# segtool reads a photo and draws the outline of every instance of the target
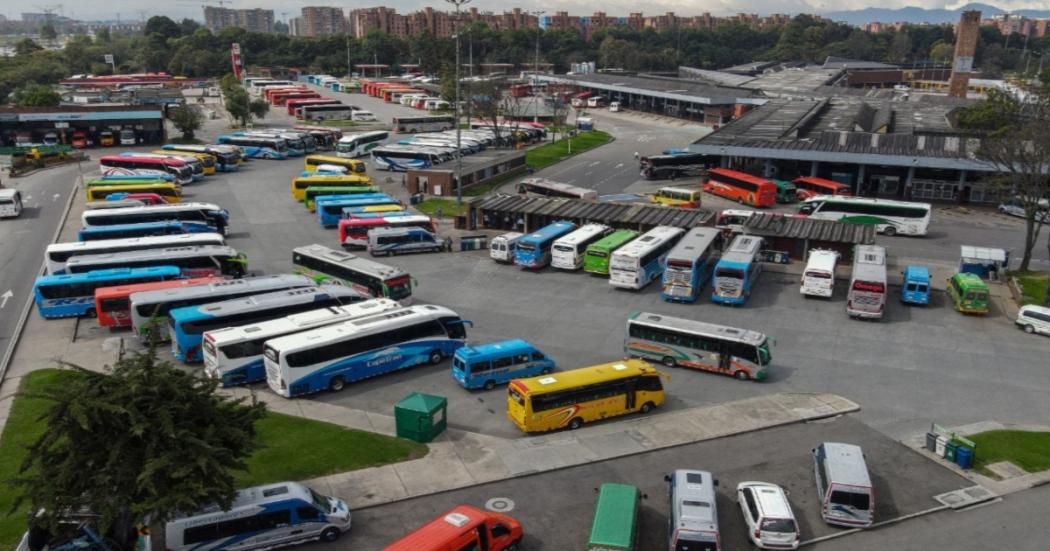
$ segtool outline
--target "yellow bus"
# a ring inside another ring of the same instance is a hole
[[[190,157],[199,160],[202,164],[202,173],[205,175],[212,175],[216,173],[216,160],[213,155],[206,153],[199,153],[183,151],[161,149],[152,151],[153,154],[181,157]]]
[[[141,184],[122,185],[104,186],[90,186],[86,188],[86,198],[88,202],[105,201],[109,195],[118,193],[125,194],[154,194],[158,195],[167,203],[180,203],[182,198],[180,190],[172,183],[145,183]]]
[[[686,208],[700,208],[702,190],[676,187],[665,187],[659,189],[655,194],[650,197],[651,202],[661,204],[667,206],[672,206]]]
[[[508,389],[507,414],[513,423],[525,432],[541,432],[565,428],[576,429],[585,423],[634,412],[647,413],[664,402],[665,396],[661,379],[667,376],[645,361],[630,359],[595,366],[510,381]]]
[[[356,207],[350,207],[344,211],[344,214],[348,210],[355,215],[378,213],[406,212],[404,206],[396,204],[383,204],[381,205],[371,205]]]
[[[304,163],[304,168],[308,171],[315,171],[317,166],[325,164],[346,167],[349,173],[364,175],[366,171],[366,166],[364,161],[355,159],[324,155],[306,155]]]
[[[313,186],[370,186],[374,183],[368,176],[360,174],[349,174],[345,175],[327,175],[299,176],[292,179],[292,194],[295,199],[300,202],[304,200],[306,189]]]

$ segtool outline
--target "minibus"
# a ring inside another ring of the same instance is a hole
[[[383,548],[384,551],[506,551],[517,550],[524,534],[521,524],[509,516],[476,508],[466,505],[459,505],[441,515]]]
[[[874,521],[875,497],[874,490],[862,450],[859,446],[845,443],[825,442],[812,450],[814,465],[817,494],[821,504],[822,518],[829,524],[850,527],[870,527]]]
[[[803,273],[800,289],[800,293],[805,297],[813,296],[831,298],[833,293],[835,278],[835,268],[839,258],[839,253],[831,250],[814,249],[810,251],[809,257]]]
[[[675,551],[683,550],[716,551],[720,549],[720,540],[715,489],[718,483],[708,471],[679,469],[665,476],[670,502],[668,523],[669,549]]]
[[[1050,308],[1034,305],[1025,305],[1019,309],[1015,324],[1029,334],[1039,333],[1045,335],[1050,335]]]
[[[928,305],[930,297],[930,275],[927,267],[919,265],[908,265],[902,274],[901,302],[905,304]]]
[[[520,339],[512,339],[472,346],[465,346],[457,350],[454,356],[452,366],[452,377],[465,388],[491,390],[498,384],[505,384],[512,379],[550,374],[556,367],[555,362],[527,341]]]
[[[10,189],[0,189],[0,217],[18,217],[22,211],[23,204],[20,190]]]
[[[509,232],[493,238],[490,243],[490,257],[497,262],[509,263],[513,263],[516,243],[525,234],[518,232]]]
[[[587,551],[634,551],[640,535],[638,516],[641,494],[636,486],[614,483],[604,483],[598,490],[598,496],[590,532],[586,548]]]
[[[981,314],[989,314],[989,290],[987,284],[976,274],[962,272],[955,274],[947,280],[946,289],[955,309],[962,313]]]

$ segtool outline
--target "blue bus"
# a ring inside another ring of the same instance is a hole
[[[88,273],[41,276],[36,279],[33,290],[35,303],[41,316],[45,318],[60,318],[84,316],[95,317],[97,313],[95,303],[95,290],[99,288],[160,281],[181,278],[180,268],[173,266],[157,266],[145,268],[131,269],[124,268],[92,271]]]
[[[696,301],[712,274],[715,265],[720,255],[721,231],[713,228],[693,228],[687,232],[668,254],[663,272],[661,297],[667,301],[688,303]]]
[[[117,181],[126,180],[141,180],[145,179],[156,180],[162,180],[170,182],[175,182],[176,180],[175,176],[171,174],[151,174],[147,176],[140,174],[103,174],[96,179]]]
[[[235,299],[173,309],[169,312],[168,333],[171,337],[173,357],[186,363],[198,363],[203,361],[203,332],[258,323],[316,309],[353,303],[372,298],[349,287],[337,285],[327,285],[284,290]]]
[[[903,278],[901,292],[901,302],[907,304],[928,305],[930,297],[930,275],[927,267],[919,265],[908,265],[903,272]]]
[[[760,254],[763,241],[760,237],[745,235],[739,235],[734,239],[729,248],[715,266],[712,282],[712,288],[711,300],[717,304],[741,305],[746,302],[762,269]]]
[[[241,148],[245,158],[252,159],[260,158],[265,159],[282,160],[288,158],[288,147],[286,141],[279,138],[275,139],[233,135],[220,135],[217,140],[220,145],[233,145]]]
[[[317,198],[315,207],[319,224],[325,227],[335,227],[343,217],[343,209],[349,207],[385,205],[400,205],[401,203],[396,199],[384,194],[361,194],[355,197],[344,199],[333,199],[341,196],[322,196]]]
[[[576,225],[567,221],[558,221],[520,238],[516,244],[514,260],[515,264],[529,269],[540,269],[550,264],[551,258],[551,248],[554,240],[574,230]]]
[[[527,341],[520,339],[512,339],[471,346],[465,346],[456,351],[452,364],[452,377],[465,388],[491,390],[496,386],[508,383],[511,379],[531,377],[548,374],[555,370],[556,366],[554,361]]]
[[[107,226],[95,226],[85,227],[78,231],[78,241],[89,241],[128,238],[196,233],[207,233],[214,232],[215,228],[206,223],[200,222],[176,221],[156,222],[125,224],[119,224]]]

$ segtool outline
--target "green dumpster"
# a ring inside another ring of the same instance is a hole
[[[415,392],[407,396],[395,405],[396,436],[423,443],[429,442],[446,429],[446,422],[447,398]]]
[[[950,462],[955,462],[956,456],[956,452],[959,446],[957,442],[951,441],[946,444],[945,449],[945,454],[944,458]]]

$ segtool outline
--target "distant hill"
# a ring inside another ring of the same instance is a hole
[[[993,5],[977,3],[971,3],[954,10],[944,9],[926,9],[918,7],[907,7],[898,9],[868,8],[861,10],[838,11],[822,13],[822,15],[835,21],[840,21],[855,25],[860,25],[872,22],[892,23],[897,22],[941,24],[939,23],[957,23],[962,11],[977,10],[982,12],[982,18],[986,18],[992,15],[1006,13],[1006,11]],[[1018,10],[1012,13],[1033,18],[1050,18],[1050,10]]]

